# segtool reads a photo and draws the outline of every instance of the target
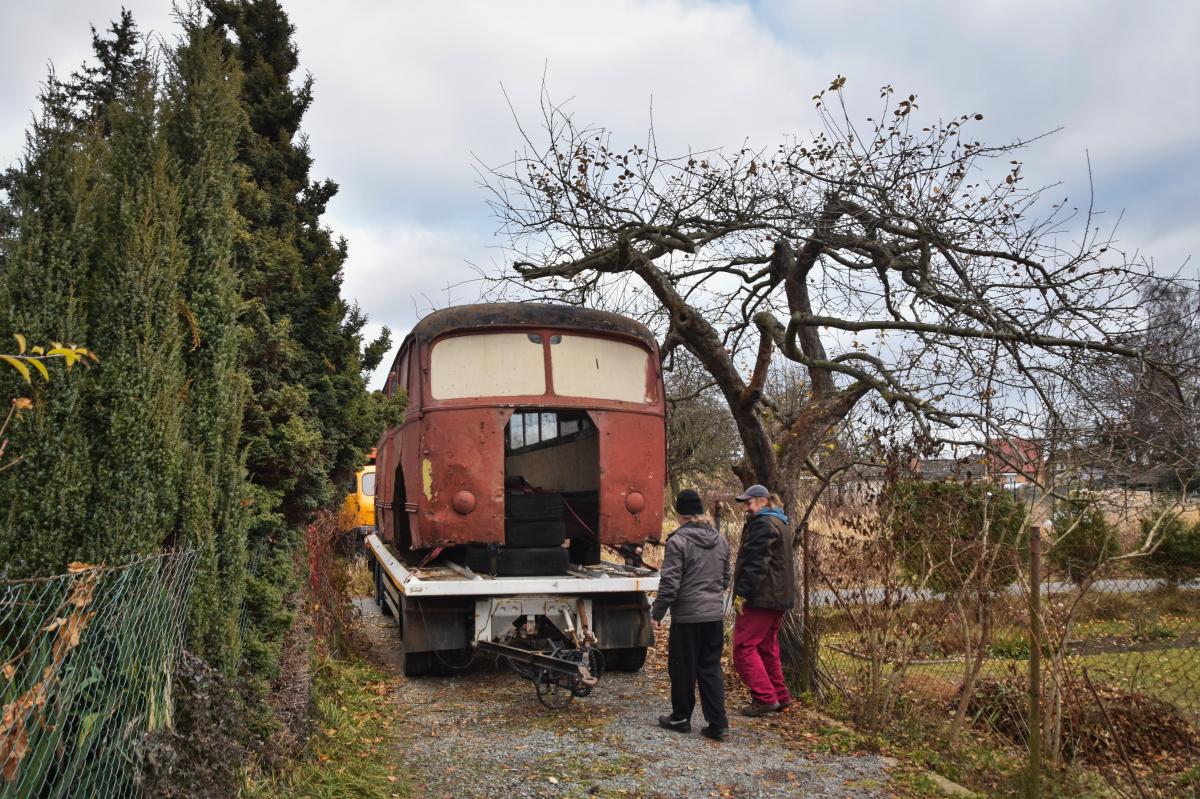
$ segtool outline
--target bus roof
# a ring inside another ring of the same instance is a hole
[[[586,332],[616,333],[641,339],[653,352],[657,346],[656,337],[643,325],[619,314],[573,306],[543,303],[487,303],[456,306],[436,311],[424,317],[412,329],[408,336],[425,345],[445,333],[512,326],[574,329]]]

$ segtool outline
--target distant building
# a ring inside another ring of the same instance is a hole
[[[1045,465],[1041,445],[1033,440],[1016,437],[1001,439],[987,439],[987,454],[984,459],[987,472],[991,479],[1009,489],[1015,490],[1040,479]]]
[[[922,459],[918,461],[914,470],[920,477],[930,480],[954,480],[971,482],[985,479],[988,475],[983,454],[973,454],[962,458],[952,459],[934,458]]]

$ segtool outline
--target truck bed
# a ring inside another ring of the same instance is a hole
[[[420,568],[407,568],[391,548],[380,540],[376,534],[366,537],[366,546],[380,565],[382,573],[401,594],[408,596],[466,596],[489,597],[532,595],[586,595],[590,594],[656,591],[660,577],[652,570],[605,562],[588,566],[572,565],[567,574],[535,577],[496,577],[474,573],[464,567],[437,561]]]

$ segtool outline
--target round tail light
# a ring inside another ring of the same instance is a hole
[[[476,506],[476,497],[470,491],[462,490],[455,494],[452,500],[452,507],[457,513],[465,515],[473,511]]]

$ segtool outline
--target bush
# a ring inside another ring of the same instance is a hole
[[[139,748],[137,760],[139,794],[147,799],[225,799],[237,795],[241,781],[241,771],[252,751],[261,750],[261,742],[255,738],[248,720],[252,714],[239,692],[226,676],[186,650],[181,653],[174,670],[174,727],[163,727],[148,735]]]
[[[1017,575],[1017,560],[1025,513],[1010,493],[989,484],[922,481],[901,481],[890,488],[884,498],[884,509],[900,554],[902,567],[909,577],[935,591],[950,592],[963,588],[969,580],[983,588],[981,577],[988,577],[987,590],[994,591],[1012,582]]]
[[[1151,551],[1140,560],[1141,569],[1147,576],[1164,579],[1173,587],[1183,582],[1200,578],[1200,524],[1190,525],[1175,511],[1165,510],[1152,513],[1140,521],[1143,540],[1152,537],[1155,543]]]
[[[1119,553],[1119,542],[1115,526],[1108,521],[1099,505],[1090,497],[1078,496],[1060,504],[1053,515],[1054,533],[1059,538],[1049,553],[1049,561],[1074,583],[1079,586],[1102,564]]]

